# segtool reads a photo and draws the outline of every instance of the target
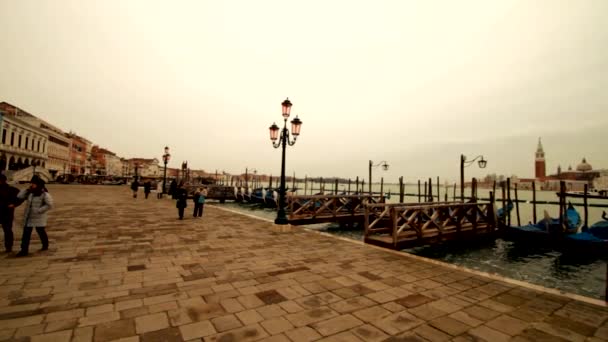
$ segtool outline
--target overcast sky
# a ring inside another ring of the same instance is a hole
[[[389,172],[377,171],[373,174],[394,182],[401,174],[409,181],[431,176],[454,180],[458,178],[460,152],[472,157],[482,153],[489,162],[487,169],[467,168],[467,177],[495,173],[531,177],[534,173],[534,154],[538,137],[543,136],[548,171],[554,171],[558,164],[575,166],[584,155],[594,168],[608,168],[608,28],[606,0],[468,1],[343,0],[271,1],[124,1],[0,0],[0,101],[7,101],[66,130],[71,130],[124,157],[160,157],[166,144],[171,148],[173,167],[188,159],[190,167],[243,173],[246,167],[279,175],[281,153],[270,146],[268,127],[282,118],[280,104],[288,95],[304,126],[296,145],[287,149],[288,174],[344,177],[367,176],[368,160],[389,162]]]

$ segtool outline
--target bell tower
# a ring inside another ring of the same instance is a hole
[[[535,155],[535,178],[540,179],[544,179],[546,175],[545,156],[545,155],[541,141],[541,138],[539,138],[537,148]]]

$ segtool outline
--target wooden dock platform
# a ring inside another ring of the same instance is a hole
[[[288,218],[290,223],[294,225],[299,225],[330,222],[336,222],[350,224],[357,222],[363,222],[365,214],[365,204],[376,204],[385,202],[384,196],[380,195],[359,194],[357,195],[337,195],[304,195],[288,196],[287,199],[289,210]]]
[[[483,235],[493,234],[497,229],[493,203],[477,203],[443,202],[442,203],[388,204],[365,204],[365,242],[384,247],[395,249],[401,249],[437,243],[459,239],[466,239]]]

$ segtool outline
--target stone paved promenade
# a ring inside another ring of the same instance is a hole
[[[52,211],[48,230],[51,240],[51,251],[35,253],[28,258],[0,257],[0,340],[34,341],[201,341],[384,341],[608,341],[608,309],[559,296],[534,291],[376,248],[347,242],[299,229],[285,233],[274,232],[271,224],[208,206],[203,219],[177,220],[173,201],[153,198],[133,200],[126,186],[92,186],[59,185],[49,187],[56,200],[56,209]],[[39,249],[39,240],[33,239],[32,251]],[[16,228],[19,239],[22,229]]]

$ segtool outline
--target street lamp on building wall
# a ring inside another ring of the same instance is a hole
[[[164,170],[163,183],[162,194],[165,194],[166,185],[166,181],[167,165],[169,161],[171,156],[169,152],[169,148],[167,145],[164,149],[164,153],[162,157],[162,159],[164,163]]]
[[[469,161],[467,161],[467,157],[461,154],[460,167],[460,172],[461,198],[461,202],[464,202],[464,168],[469,166],[475,162],[477,159],[479,168],[485,168],[487,164],[487,162],[482,155],[480,155]]]
[[[376,167],[381,166],[384,171],[387,171],[389,167],[389,166],[386,161],[383,161],[379,163],[374,165],[375,164],[371,161],[373,160],[369,160],[369,186],[368,184],[369,190],[369,194],[372,195],[372,168]]]
[[[275,224],[288,224],[288,220],[286,216],[285,209],[286,200],[285,195],[286,191],[285,186],[285,169],[286,147],[288,145],[292,146],[295,144],[296,140],[300,133],[302,122],[297,116],[291,122],[291,133],[294,137],[293,141],[289,140],[290,133],[286,126],[288,117],[289,118],[292,105],[288,98],[282,102],[282,115],[284,119],[284,125],[279,139],[279,133],[280,129],[274,122],[269,128],[270,134],[270,138],[273,144],[273,147],[277,148],[282,147],[281,182],[280,180],[279,199],[279,206],[276,219],[275,220]]]

